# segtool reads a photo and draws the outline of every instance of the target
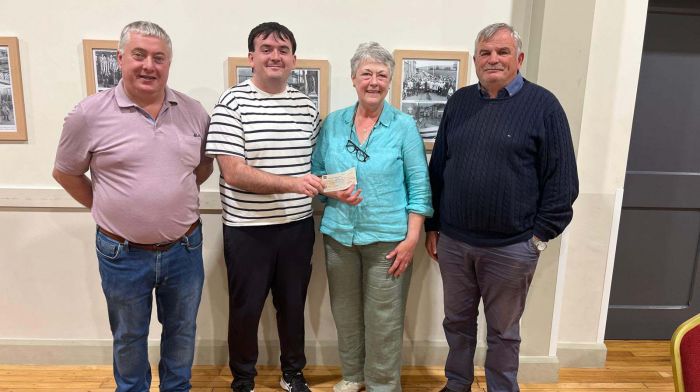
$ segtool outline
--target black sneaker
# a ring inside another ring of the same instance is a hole
[[[231,385],[232,391],[235,392],[254,392],[254,384],[252,381],[248,380],[234,380]]]
[[[311,392],[304,377],[302,371],[297,372],[283,373],[282,377],[280,381],[280,385],[285,391],[292,392]]]

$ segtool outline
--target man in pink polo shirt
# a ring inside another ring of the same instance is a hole
[[[117,86],[84,99],[66,117],[57,153],[53,176],[70,195],[90,210],[97,224],[96,250],[113,339],[113,362],[117,391],[149,391],[151,380],[147,343],[153,296],[155,290],[159,322],[163,325],[159,370],[161,391],[189,391],[195,341],[196,318],[203,285],[202,236],[199,215],[199,186],[213,171],[213,161],[202,154],[209,118],[202,104],[166,86],[172,57],[171,41],[165,31],[154,23],[139,21],[128,25],[122,30],[117,58],[124,77]]]

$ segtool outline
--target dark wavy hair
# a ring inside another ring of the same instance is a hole
[[[292,45],[292,53],[295,54],[297,46],[293,33],[286,27],[276,22],[267,22],[260,24],[251,30],[248,37],[248,46],[249,52],[254,52],[255,49],[254,44],[254,39],[259,36],[262,36],[262,39],[266,39],[271,33],[278,39],[283,40],[281,39],[288,40]]]

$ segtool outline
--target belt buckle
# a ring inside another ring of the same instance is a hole
[[[169,247],[174,243],[172,242],[169,242],[165,243],[157,243],[150,245],[157,250],[170,248]]]

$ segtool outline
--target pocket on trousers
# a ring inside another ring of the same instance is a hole
[[[538,256],[540,255],[541,251],[537,249],[536,245],[534,243],[532,238],[530,239],[528,239],[527,242],[528,247],[532,252]]]
[[[98,232],[96,236],[96,252],[99,254],[97,255],[112,261],[116,260],[120,256],[123,245],[103,235]]]
[[[200,221],[199,227],[192,232],[187,238],[186,249],[189,251],[196,250],[202,247],[203,241],[202,225]]]

